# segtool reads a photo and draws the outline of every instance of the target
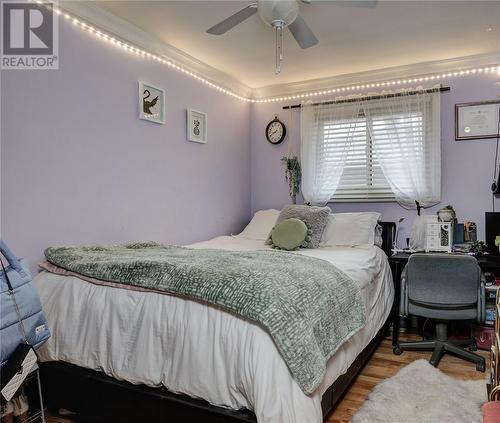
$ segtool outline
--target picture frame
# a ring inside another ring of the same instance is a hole
[[[500,100],[494,100],[490,101],[476,102],[455,104],[455,141],[482,139],[497,138],[498,134],[498,124],[500,116]]]
[[[145,120],[159,124],[165,124],[166,120],[165,115],[165,90],[143,81],[139,81],[138,86],[139,119]]]
[[[205,144],[207,143],[207,129],[208,121],[207,114],[203,112],[192,109],[187,109],[187,137],[188,141],[200,143]]]

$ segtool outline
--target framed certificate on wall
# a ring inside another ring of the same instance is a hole
[[[498,137],[500,116],[500,100],[491,101],[455,104],[455,137],[456,141],[463,140],[494,138]]]

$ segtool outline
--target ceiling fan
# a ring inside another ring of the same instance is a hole
[[[281,61],[283,60],[282,45],[283,29],[288,28],[300,47],[304,49],[311,47],[317,44],[318,40],[303,18],[299,14],[299,1],[306,4],[310,4],[314,0],[258,0],[210,28],[206,32],[213,35],[222,35],[258,12],[259,15],[263,22],[275,29],[276,37],[276,59],[275,74],[281,73]],[[377,0],[345,0],[343,1],[332,0],[328,1],[318,1],[318,3],[360,7],[375,7]]]

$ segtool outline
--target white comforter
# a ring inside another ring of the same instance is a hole
[[[353,248],[332,247],[300,251],[305,255],[317,257],[329,261],[353,278],[360,286],[367,317],[367,325],[342,346],[329,361],[324,382],[312,396],[305,395],[293,379],[269,335],[259,326],[216,308],[178,297],[95,285],[71,276],[63,276],[42,272],[34,279],[53,335],[40,351],[41,360],[61,360],[91,369],[99,369],[117,379],[154,386],[163,385],[173,392],[179,392],[204,399],[216,405],[239,409],[244,407],[254,411],[260,423],[282,422],[293,423],[322,422],[321,397],[325,390],[345,371],[378,331],[389,314],[393,298],[392,278],[386,256],[378,247],[366,246]],[[190,246],[196,248],[218,248],[235,250],[266,248],[264,242],[236,237],[222,237]]]

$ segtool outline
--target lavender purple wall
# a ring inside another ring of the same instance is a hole
[[[289,123],[289,113],[281,109],[282,104],[260,104],[252,106],[212,90],[186,76],[108,45],[61,22],[60,50],[61,66],[59,71],[2,71],[1,77],[1,235],[18,254],[28,258],[34,269],[45,247],[52,244],[106,243],[145,239],[174,243],[187,243],[223,234],[238,232],[248,220],[251,211],[272,207],[280,208],[289,201],[280,159],[288,150],[288,141],[274,147],[265,141],[264,128],[276,113],[287,123],[297,154],[300,138],[299,111],[295,110]],[[434,207],[432,212],[448,202],[455,206],[459,218],[477,221],[482,237],[484,213],[493,206],[489,188],[492,176],[494,140],[454,142],[454,103],[495,99],[498,93],[494,83],[500,79],[499,75],[482,75],[450,80],[451,92],[442,95],[442,153],[443,193],[441,205]],[[147,81],[166,89],[167,125],[158,125],[137,119],[137,80]],[[332,203],[334,211],[379,210],[387,221],[407,216],[402,229],[402,239],[408,233],[414,213],[403,209],[395,203]],[[207,111],[209,120],[209,143],[205,145],[186,142],[185,115],[187,107]]]
[[[250,180],[249,105],[218,92],[180,73],[125,52],[74,28],[62,20],[60,31],[60,69],[56,71],[3,71],[1,75],[1,183],[1,214],[2,236],[15,252],[29,259],[34,269],[45,247],[53,244],[110,243],[149,239],[172,243],[187,243],[241,230],[250,216]],[[166,90],[166,125],[159,125],[138,119],[138,80],[147,81]],[[186,108],[204,111],[208,113],[208,145],[186,142]]]
[[[492,182],[494,158],[495,140],[491,139],[456,142],[454,138],[454,105],[458,103],[498,99],[499,91],[494,84],[500,80],[500,74],[484,74],[486,75],[458,78],[442,83],[451,86],[451,91],[442,94],[441,111],[442,155],[442,202],[427,212],[431,213],[448,204],[453,204],[459,219],[478,222],[480,238],[484,233],[484,211],[492,211],[492,197],[489,188]],[[287,152],[288,144],[286,139],[281,145],[273,146],[266,141],[263,130],[276,113],[286,124],[290,119],[289,110],[282,110],[283,104],[259,104],[252,108],[251,132],[252,146],[252,203],[252,211],[270,207],[279,208],[290,202],[280,159]],[[415,212],[405,210],[396,203],[350,203],[330,203],[331,208],[336,212],[357,211],[378,211],[382,213],[385,220],[396,220],[400,217],[407,217],[402,225],[400,241],[409,233]],[[292,137],[294,152],[299,153],[300,133],[300,111],[296,108],[292,113]],[[500,210],[500,200],[496,199],[496,211]]]

